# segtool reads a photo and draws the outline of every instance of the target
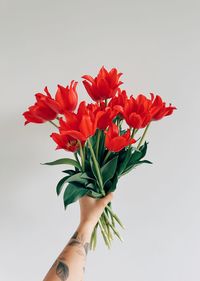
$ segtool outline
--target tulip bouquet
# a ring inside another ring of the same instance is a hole
[[[144,139],[147,131],[151,123],[172,114],[175,107],[170,104],[167,106],[160,96],[150,93],[150,98],[142,94],[128,96],[125,90],[121,90],[121,75],[115,67],[109,71],[103,66],[96,77],[92,77],[88,75],[82,76],[85,89],[94,102],[88,103],[83,101],[78,104],[77,83],[73,80],[70,85],[65,87],[58,84],[54,99],[46,86],[44,92],[35,94],[36,100],[35,104],[29,107],[27,111],[23,113],[25,120],[24,125],[31,123],[39,123],[50,122],[57,130],[57,132],[52,132],[50,136],[57,145],[55,149],[61,149],[73,153],[74,157],[69,159],[65,157],[52,162],[43,163],[49,165],[55,165],[64,164],[71,165],[73,169],[66,169],[62,171],[65,175],[58,183],[56,187],[57,196],[63,191],[63,198],[65,208],[69,205],[85,195],[95,198],[100,198],[115,190],[119,179],[137,166],[145,163],[149,164],[153,163],[144,159],[147,149],[148,144]],[[99,227],[107,247],[110,247],[112,240],[115,234],[121,241],[122,239],[115,225],[123,226],[118,216],[113,211],[111,202],[106,207],[94,229],[91,237],[90,248],[95,250],[97,239],[97,231]]]

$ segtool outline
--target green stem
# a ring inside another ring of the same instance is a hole
[[[103,212],[100,218],[102,223],[102,225],[104,228],[105,233],[109,241],[108,233],[107,224],[105,220],[105,218],[103,214]]]
[[[78,140],[79,145],[80,149],[81,160],[82,164],[82,170],[85,171],[85,167],[84,158],[82,146],[80,140]]]
[[[108,151],[104,159],[102,164],[105,164],[111,153],[111,151]]]
[[[98,222],[94,230],[93,244],[93,250],[95,250],[97,242],[97,234]]]
[[[77,153],[78,152],[74,152],[74,155],[76,160],[79,164],[81,166]]]
[[[54,123],[53,121],[49,120],[49,122],[57,128],[59,129],[59,126]]]
[[[93,250],[91,249],[95,250],[97,241],[97,233],[98,223],[97,223],[93,230],[90,241],[90,249]]]
[[[94,151],[92,147],[92,145],[90,141],[90,139],[88,139],[88,141],[89,149],[90,149],[93,160],[94,165],[96,170],[97,175],[99,184],[101,191],[102,195],[105,196],[105,192],[103,187],[103,183],[100,171],[99,165],[95,156]]]
[[[111,243],[112,239],[113,239],[110,229],[110,224],[111,224],[107,215],[106,214],[105,210],[102,215],[104,219],[105,224],[107,232],[107,237],[110,243]]]
[[[145,136],[150,125],[150,122],[146,127],[140,140],[138,144],[137,149],[139,149],[142,143]]]
[[[112,229],[116,236],[123,242],[123,240],[116,229],[115,228],[110,222],[108,216],[107,218],[107,213],[106,215],[104,211],[104,215],[106,218],[107,222]]]
[[[137,129],[133,128],[131,135],[131,139],[135,137],[134,136],[137,131]],[[129,144],[128,149],[129,150],[130,150],[131,144]]]
[[[124,230],[125,228],[122,223],[118,217],[115,213],[114,214],[112,210],[108,205],[104,208],[107,208],[109,212],[110,212],[113,217]]]
[[[107,215],[108,213],[111,218],[112,224],[115,228],[115,221],[112,215],[108,210],[107,207],[105,210],[107,211]],[[112,211],[112,206],[111,201],[108,205]]]
[[[99,145],[101,133],[100,129],[98,129],[97,136],[96,150],[96,154],[97,160],[98,158]]]
[[[91,235],[90,242],[89,246],[90,244],[90,250],[94,249],[93,248],[94,242],[94,229]]]
[[[101,221],[103,219],[100,218],[98,222],[101,230],[102,235],[104,239],[105,243],[108,247],[110,250],[110,244],[105,232],[104,228]]]

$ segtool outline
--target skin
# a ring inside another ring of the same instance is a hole
[[[75,232],[63,250],[59,255],[56,260],[52,266],[49,270],[43,281],[82,281],[83,279],[85,268],[86,259],[89,248],[89,243],[91,236],[93,230],[106,205],[113,199],[113,193],[109,193],[108,195],[101,199],[96,199],[86,196],[82,197],[79,201],[80,207],[80,222]]]

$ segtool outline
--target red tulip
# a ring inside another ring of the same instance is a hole
[[[127,130],[124,134],[120,136],[119,133],[119,129],[117,125],[113,123],[108,127],[110,128],[106,131],[105,132],[106,137],[105,138],[105,145],[108,150],[115,152],[117,152],[121,150],[125,147],[136,142],[136,140],[132,139],[130,135],[130,129]]]
[[[98,120],[97,124],[97,128],[99,128],[101,130],[105,130],[108,126],[108,125],[112,123],[112,121],[116,116],[118,112],[118,110],[113,108],[113,110],[111,107],[107,106],[106,105],[104,101],[102,101],[98,104],[88,104],[87,108],[88,107],[94,114],[97,114],[97,112],[102,112],[101,115]]]
[[[24,112],[23,115],[24,116],[26,120],[24,124],[25,125],[31,122],[34,123],[43,123],[47,121],[54,120],[57,116],[60,110],[59,106],[56,101],[52,98],[46,86],[44,90],[46,92],[47,96],[41,93],[39,93],[35,94],[36,99],[36,103],[28,108],[28,111]]]
[[[151,101],[150,112],[152,117],[152,121],[156,121],[159,120],[164,117],[172,114],[174,109],[176,109],[177,108],[173,106],[172,107],[170,103],[168,107],[166,107],[166,103],[162,101],[161,97],[158,94],[154,99],[154,94],[152,93],[150,93],[151,97]]]
[[[119,80],[122,73],[118,73],[116,68],[112,68],[109,72],[103,66],[100,70],[97,76],[98,77],[92,78],[91,76],[87,75],[81,77],[85,79],[83,82],[84,85],[86,90],[90,96],[94,101],[104,100],[112,97],[116,94],[118,87],[123,83]]]
[[[127,104],[128,98],[128,97],[125,90],[118,89],[117,94],[117,95],[112,98],[111,99],[108,104],[108,106],[118,111],[119,115],[120,115],[122,119],[124,115],[124,109],[126,102]]]
[[[151,104],[149,100],[142,94],[139,94],[136,99],[132,96],[130,98],[126,103],[124,109],[124,116],[127,123],[130,126],[137,129],[146,127],[151,120],[151,115],[149,109]]]
[[[77,105],[78,100],[78,96],[76,91],[76,87],[78,83],[79,82],[74,82],[74,80],[72,80],[69,86],[64,87],[60,85],[58,85],[58,88],[55,97],[55,99],[58,103],[60,107],[60,113],[62,114],[66,111],[74,111]]]
[[[53,133],[49,136],[57,143],[56,151],[58,149],[64,149],[68,151],[74,152],[79,148],[79,144],[77,140],[68,135],[63,133],[64,134]]]
[[[107,107],[103,112],[102,116],[100,117],[98,121],[97,126],[99,129],[104,130],[111,124],[113,120],[116,116],[118,112],[117,110],[113,109],[112,109],[109,107]]]
[[[60,125],[59,129],[61,134],[63,133],[72,137],[75,139],[79,140],[84,142],[85,141],[91,136],[95,134],[97,128],[97,124],[100,117],[102,116],[103,112],[99,111],[98,112],[94,112],[86,106],[86,105],[85,101],[84,101],[80,103],[77,113],[67,112],[65,114],[66,121],[64,121],[61,117],[59,121]]]

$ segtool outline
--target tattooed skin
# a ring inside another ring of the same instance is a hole
[[[85,239],[83,234],[80,234],[76,231],[70,239],[68,243],[65,248],[56,260],[52,266],[50,270],[54,270],[54,271],[59,279],[60,281],[64,281],[68,280],[69,274],[69,267],[67,263],[65,258],[69,249],[69,247],[75,247],[74,251],[79,255],[83,257],[85,260],[89,249],[89,242],[85,242]],[[83,272],[85,271],[85,267],[83,267]],[[45,277],[44,281],[47,279]]]
[[[61,257],[62,258],[58,258],[53,264],[50,270],[53,270],[51,269],[55,268],[56,275],[58,276],[61,281],[66,281],[68,279],[69,275],[69,268],[65,261],[65,259]],[[45,281],[46,277],[44,280]]]
[[[76,231],[71,238],[68,244],[68,246],[78,246],[80,250],[83,247],[84,250],[84,255],[87,255],[89,248],[89,242],[84,242],[83,236],[78,234],[78,232]],[[82,253],[79,251],[77,252],[81,255],[83,255],[83,253]]]
[[[61,281],[66,281],[68,279],[69,273],[69,269],[67,265],[67,264],[62,261],[58,261],[58,264],[56,268],[56,273],[58,277],[59,277]]]

